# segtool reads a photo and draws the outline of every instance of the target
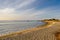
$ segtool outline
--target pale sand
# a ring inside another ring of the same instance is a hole
[[[60,32],[60,22],[53,22],[49,21],[49,24],[42,27],[33,28],[28,30],[26,30],[19,32],[8,35],[0,36],[0,40],[57,40],[56,36],[55,38],[55,33],[58,32]]]

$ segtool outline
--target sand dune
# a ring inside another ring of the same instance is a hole
[[[28,30],[24,30],[24,31],[11,34],[10,35],[0,36],[0,40],[60,40],[60,39],[56,39],[58,38],[54,35],[58,32],[60,32],[60,22],[49,22],[51,21],[48,22],[49,24],[42,27],[33,28]]]

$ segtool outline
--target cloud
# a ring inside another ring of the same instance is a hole
[[[16,11],[15,9],[11,8],[7,8],[3,9],[0,9],[0,15],[1,13],[0,18],[2,21],[3,19],[6,20],[25,20],[34,18],[35,16],[39,14],[39,15],[43,13],[42,11],[35,10],[34,8],[25,10],[23,11],[24,10],[20,11]]]
[[[11,19],[16,15],[12,14],[15,13],[15,10],[11,8],[6,8],[4,9],[0,9],[0,20],[4,20],[3,19],[5,20],[10,18]]]
[[[36,1],[37,0],[25,0],[17,6],[15,7],[18,8],[22,8],[26,6],[26,7]]]
[[[37,0],[5,0],[4,2],[3,0],[0,0],[0,20],[33,20],[34,19],[36,20],[36,19],[51,18],[51,17],[59,17],[57,15],[60,15],[59,13],[60,13],[60,9],[59,8],[57,8],[57,6],[55,7],[54,5],[53,7],[40,8],[40,6],[43,4],[42,2],[44,1],[40,1],[41,3],[38,3],[36,2]],[[36,3],[37,4],[37,6],[34,6],[34,3]],[[41,5],[38,6],[38,4],[41,4]],[[35,8],[38,7],[38,9]],[[33,7],[31,7],[32,5]],[[41,3],[42,3],[42,4]]]
[[[34,8],[23,10],[19,11],[15,11],[17,10],[13,8],[6,8],[0,9],[0,15],[1,13],[0,18],[0,20],[31,20],[36,19],[34,20],[39,19],[48,18],[55,17],[59,17],[57,15],[59,15],[60,11],[57,10],[59,9],[55,10],[55,8],[49,7],[41,10],[37,10]],[[57,13],[58,14],[56,14],[56,13]]]
[[[29,5],[36,1],[37,0],[0,0],[0,4],[1,8],[6,8],[6,7],[10,8],[14,8],[18,9],[19,8],[28,7],[28,5]]]
[[[26,9],[25,11],[24,8],[25,8],[36,0],[4,0],[4,1],[3,0],[0,0],[0,1],[2,4],[0,4],[0,20],[8,20],[9,19],[10,20],[11,19],[11,20],[14,20],[14,19],[23,19],[23,17],[26,17],[29,14],[29,10],[31,14],[31,11],[30,10],[33,10],[32,8],[31,9]],[[16,9],[19,9],[20,8],[21,10],[17,11]],[[26,6],[24,7],[24,6]],[[29,16],[31,16],[29,15]],[[23,10],[22,10],[23,9]],[[26,14],[27,14],[27,15]]]

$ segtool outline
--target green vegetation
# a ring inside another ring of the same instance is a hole
[[[58,21],[56,22],[60,21],[59,19],[51,18],[53,19],[45,19],[42,21]]]

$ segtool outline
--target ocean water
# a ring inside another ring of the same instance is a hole
[[[0,35],[4,34],[8,34],[14,32],[20,31],[32,28],[45,24],[45,23],[40,21],[34,20],[29,20],[31,21],[26,20],[22,21],[23,20],[19,21],[0,21]]]

